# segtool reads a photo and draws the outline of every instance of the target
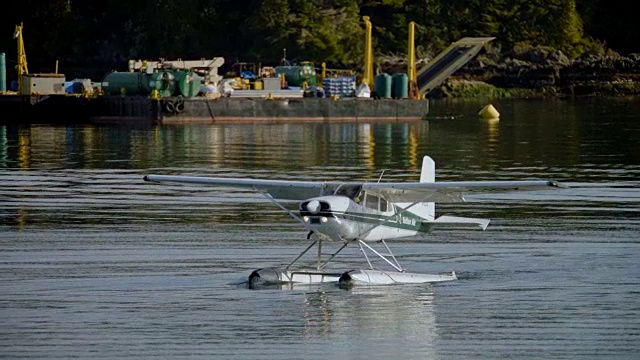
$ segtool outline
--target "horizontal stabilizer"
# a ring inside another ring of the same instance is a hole
[[[444,227],[467,228],[478,228],[478,227],[482,230],[486,229],[490,221],[489,219],[473,218],[460,217],[450,216],[440,216],[429,224],[431,228],[438,227]]]

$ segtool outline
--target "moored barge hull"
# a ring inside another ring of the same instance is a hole
[[[397,100],[393,99],[383,100],[350,98],[337,100],[322,98],[265,99],[245,98],[223,98],[215,100],[200,98],[184,100],[184,108],[181,112],[177,106],[168,106],[175,111],[167,111],[167,101],[181,101],[174,99],[163,99],[164,105],[160,113],[159,122],[164,123],[197,122],[211,122],[218,123],[243,121],[266,122],[297,121],[323,122],[327,121],[406,121],[423,120],[428,112],[428,100]]]
[[[93,122],[105,123],[133,122],[137,121],[158,124],[203,123],[270,122],[286,122],[295,121],[299,122],[376,121],[413,121],[425,119],[429,109],[428,100],[387,99],[381,100],[352,98],[336,100],[324,98],[295,98],[273,99],[247,98],[221,98],[217,99],[176,97],[153,100],[145,97],[133,98],[105,98],[101,99],[107,109],[92,117]]]
[[[327,122],[414,121],[426,119],[429,109],[428,100],[346,98],[335,100],[324,98],[282,98],[278,99],[250,98],[228,98],[210,99],[202,97],[187,98],[177,97],[169,97],[158,100],[145,96],[104,96],[96,98],[84,98],[52,95],[47,97],[45,101],[31,101],[29,96],[20,99],[16,96],[10,103],[6,97],[3,102],[5,109],[12,108],[13,116],[5,116],[4,120],[13,123],[56,122],[145,125],[195,123],[225,123],[248,122],[276,123],[281,122]]]

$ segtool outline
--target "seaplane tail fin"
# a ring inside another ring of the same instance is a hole
[[[421,183],[431,183],[435,182],[435,163],[433,159],[428,156],[423,157],[423,161],[420,180]]]
[[[428,156],[424,156],[422,166],[421,174],[420,179],[420,183],[431,183],[435,182],[435,163],[433,159]],[[435,203],[431,202],[426,202],[418,204],[411,208],[411,212],[422,217],[427,219],[431,221],[435,219]]]
[[[431,227],[443,227],[466,228],[480,228],[481,230],[485,230],[489,224],[490,220],[489,219],[460,217],[450,216],[441,216],[434,220],[433,222],[429,223]]]

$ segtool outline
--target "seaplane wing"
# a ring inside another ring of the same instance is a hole
[[[154,182],[163,182],[186,183],[224,187],[241,188],[268,193],[275,199],[284,200],[303,200],[319,196],[330,195],[340,195],[353,198],[362,190],[378,193],[393,202],[426,202],[447,203],[464,201],[464,196],[475,193],[499,193],[523,190],[535,190],[548,189],[552,187],[560,187],[560,185],[552,181],[537,180],[507,181],[473,181],[451,182],[336,182],[314,181],[269,180],[265,179],[215,177],[167,175],[146,175],[143,180]]]
[[[541,180],[516,180],[514,181],[471,181],[449,182],[445,181],[439,182],[412,182],[390,183],[366,183],[362,184],[363,188],[370,191],[378,191],[390,201],[399,202],[430,202],[443,203],[464,202],[466,195],[485,193],[506,193],[518,191],[525,191],[542,190],[561,187],[561,185],[553,181]]]
[[[323,182],[303,181],[272,180],[245,178],[214,177],[167,175],[146,175],[143,180],[153,182],[163,182],[184,183],[206,185],[221,187],[240,188],[268,193],[275,199],[282,200],[303,200],[321,195],[326,191],[330,183]]]

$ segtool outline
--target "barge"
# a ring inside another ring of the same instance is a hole
[[[328,98],[227,98],[209,99],[202,97],[185,98],[179,97],[169,97],[154,99],[147,96],[105,96],[90,98],[65,95],[27,96],[21,95],[1,95],[0,102],[1,113],[0,124],[78,124],[82,123],[109,124],[153,125],[189,123],[215,123],[248,122],[271,123],[283,122],[368,121],[415,121],[422,120],[427,116],[429,108],[429,100],[353,98],[346,98],[335,100]]]
[[[187,98],[169,97],[158,100],[142,97],[100,98],[101,105],[110,108],[91,114],[89,121],[97,123],[117,123],[126,118],[128,122],[153,124],[198,123],[222,123],[247,121],[264,123],[300,121],[309,122],[342,121],[407,121],[424,120],[428,113],[429,105],[428,100],[348,98],[335,100],[328,98],[276,98],[272,99],[254,98],[229,98],[209,99],[201,97]]]
[[[456,42],[418,71],[410,65],[407,73],[392,77],[384,73],[375,76],[375,98],[354,94],[355,76],[350,81],[346,93],[341,81],[322,74],[327,96],[304,97],[305,91],[285,90],[281,83],[300,82],[298,89],[315,84],[315,70],[307,64],[293,73],[287,71],[290,67],[285,66],[278,77],[265,77],[255,83],[255,91],[233,95],[227,91],[203,92],[203,84],[217,84],[223,79],[218,74],[218,68],[225,61],[221,58],[192,60],[130,62],[128,72],[113,72],[96,86],[88,79],[67,82],[61,73],[31,75],[27,69],[21,34],[21,26],[17,26],[19,53],[18,77],[19,84],[17,93],[8,93],[0,87],[0,124],[75,124],[82,123],[152,125],[190,123],[268,122],[385,121],[417,121],[425,119],[429,111],[429,103],[425,95],[474,56],[491,38],[464,38]],[[368,59],[363,83],[373,89],[372,59]],[[71,91],[66,90],[71,82]],[[314,76],[308,79],[302,75]]]

